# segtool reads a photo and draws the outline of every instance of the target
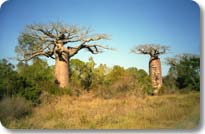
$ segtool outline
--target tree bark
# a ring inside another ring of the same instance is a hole
[[[162,86],[162,76],[161,67],[160,58],[157,58],[151,57],[149,64],[149,72],[151,80],[152,87],[154,88],[154,94],[158,94],[160,90],[160,89]]]
[[[69,65],[69,61],[67,58],[67,62],[63,61],[58,58],[57,60],[56,58],[55,69],[55,73],[56,83],[60,86],[58,87],[64,88],[68,86],[69,84],[69,71],[68,67]]]
[[[69,59],[70,59],[68,54],[64,52],[60,53],[62,54],[56,54],[55,59],[56,59],[55,64],[55,74],[56,82],[59,86],[59,87],[63,88],[68,87],[69,83]]]

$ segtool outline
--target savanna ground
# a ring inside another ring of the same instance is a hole
[[[19,128],[46,129],[112,129],[157,129],[161,128],[184,129],[189,129],[197,127],[200,121],[200,93],[198,92],[179,93],[159,95],[160,96],[150,96],[138,97],[133,95],[129,95],[121,97],[109,99],[104,99],[100,97],[96,97],[92,92],[86,93],[79,96],[80,97],[74,96],[65,95],[59,96],[55,96],[49,95],[45,97],[40,106],[36,107],[32,110],[32,114],[18,120],[14,120],[9,123],[6,127],[11,128]]]

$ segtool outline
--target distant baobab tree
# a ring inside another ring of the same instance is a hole
[[[40,56],[44,56],[50,58],[55,59],[55,73],[56,83],[58,83],[60,88],[61,87],[67,87],[69,84],[69,64],[70,58],[77,54],[81,49],[86,49],[93,54],[97,54],[103,51],[101,50],[104,49],[111,49],[107,47],[96,43],[96,41],[102,40],[105,39],[109,39],[109,36],[105,34],[91,34],[90,30],[88,28],[84,28],[73,25],[65,25],[61,23],[52,23],[50,24],[40,24],[30,25],[26,26],[26,27],[25,31],[21,33],[18,39],[19,44],[16,48],[16,51],[18,55],[18,59],[22,61],[27,61],[32,59],[35,57]]]
[[[149,66],[149,74],[151,79],[152,87],[155,88],[154,93],[154,94],[158,94],[160,89],[162,86],[162,78],[161,65],[159,55],[164,54],[165,54],[169,47],[167,46],[158,45],[150,44],[146,44],[142,45],[139,45],[132,49],[131,51],[138,54],[146,54],[150,55]]]

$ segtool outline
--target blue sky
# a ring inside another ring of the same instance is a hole
[[[170,53],[161,56],[162,66],[162,71],[163,75],[166,75],[169,67],[164,63],[164,57],[171,57],[177,54],[187,53],[200,54],[200,13],[198,5],[194,2],[190,0],[28,0],[10,0],[3,4],[0,10],[0,59],[2,58],[15,57],[16,54],[14,50],[16,45],[18,44],[17,39],[19,35],[24,29],[26,25],[30,24],[39,23],[62,22],[66,24],[75,24],[81,26],[89,27],[93,29],[94,33],[105,33],[111,35],[112,39],[107,41],[103,41],[104,44],[118,50],[116,51],[105,51],[104,53],[97,55],[93,55],[83,50],[77,55],[72,58],[78,58],[86,62],[91,55],[97,64],[103,63],[108,65],[110,67],[114,65],[119,65],[126,68],[131,67],[135,67],[143,69],[148,72],[148,67],[149,55],[139,55],[130,53],[130,49],[139,44],[150,43],[165,45],[170,46]],[[49,60],[49,64],[54,64],[54,61]],[[15,63],[17,62],[13,61],[11,62]]]

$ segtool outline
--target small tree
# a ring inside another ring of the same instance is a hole
[[[67,87],[69,84],[69,68],[70,58],[77,54],[81,49],[86,49],[93,54],[97,54],[103,51],[101,50],[104,49],[109,49],[109,48],[99,44],[96,44],[95,40],[96,41],[104,39],[108,39],[108,35],[104,34],[91,34],[89,29],[85,28],[81,28],[73,25],[64,25],[60,23],[52,23],[54,24],[42,25],[43,24],[29,25],[27,26],[25,31],[21,33],[21,34],[18,39],[19,43],[20,44],[16,47],[16,51],[19,55],[20,53],[21,58],[18,58],[22,61],[27,61],[32,59],[35,57],[40,56],[44,56],[50,58],[55,59],[55,73],[56,83],[61,87]],[[93,43],[91,45],[91,42],[95,42]],[[71,46],[74,45],[76,46]]]
[[[71,59],[70,64],[70,79],[73,85],[77,86],[81,86],[81,78],[84,72],[85,65],[86,63],[78,59]]]
[[[5,96],[11,96],[17,91],[15,91],[15,87],[14,83],[16,78],[17,78],[17,74],[14,70],[14,65],[13,65],[10,63],[5,59],[1,59],[0,62],[0,79],[1,77],[0,84],[0,99],[1,99]]]
[[[158,94],[159,92],[159,90],[162,86],[162,78],[161,65],[159,55],[166,53],[167,49],[168,51],[168,46],[156,45],[150,44],[147,44],[143,45],[139,45],[137,46],[133,49],[131,51],[138,54],[146,54],[150,55],[149,66],[149,74],[151,79],[152,87],[155,88],[154,93],[154,94]]]
[[[94,80],[95,80],[95,76],[94,72],[95,68],[94,68],[96,64],[95,63],[92,57],[90,57],[88,63],[87,61],[84,67],[84,72],[81,77],[81,82],[85,90],[86,89],[88,91],[89,91],[92,85]]]

